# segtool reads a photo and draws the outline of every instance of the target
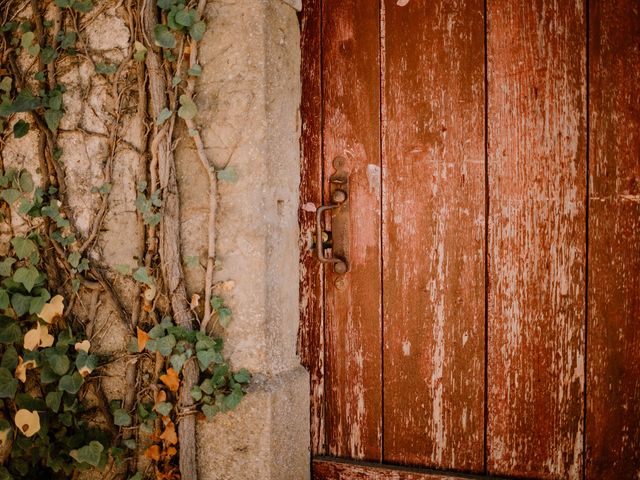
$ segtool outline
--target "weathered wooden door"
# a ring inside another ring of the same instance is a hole
[[[301,355],[311,374],[313,475],[319,479],[439,479],[458,478],[623,479],[640,479],[640,2],[630,0],[305,0],[301,18],[303,55],[302,304]],[[315,205],[330,204],[335,188],[347,190],[347,200],[324,214],[323,255],[337,255],[348,264],[347,274],[320,265],[314,253]]]

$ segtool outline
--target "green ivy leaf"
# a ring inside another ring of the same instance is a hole
[[[15,237],[10,241],[13,247],[17,257],[21,260],[31,255],[32,253],[37,252],[37,247],[35,243],[31,240],[23,237]]]
[[[202,407],[202,411],[205,416],[209,419],[213,417],[218,413],[220,412],[220,408],[216,405],[203,405]]]
[[[93,6],[92,0],[72,0],[72,8],[77,11],[83,13],[87,13],[92,10]]]
[[[172,6],[176,5],[176,0],[157,0],[156,5],[163,10],[170,10]]]
[[[80,262],[81,258],[81,256],[79,252],[73,252],[69,254],[68,259],[69,263],[73,268],[77,268]]]
[[[51,368],[56,374],[60,376],[64,375],[68,372],[70,365],[70,360],[66,355],[62,354],[57,354],[56,353],[48,355],[48,363]]]
[[[63,396],[63,392],[59,391],[54,391],[47,394],[46,399],[46,404],[52,411],[57,413],[60,407]]]
[[[147,51],[147,48],[141,42],[137,41],[135,41],[134,45],[134,49],[135,51],[133,55],[133,59],[138,62],[144,62]]]
[[[201,390],[208,395],[210,395],[213,393],[214,389],[213,385],[210,379],[206,379],[201,383],[200,388]]]
[[[231,183],[236,183],[238,180],[238,174],[233,167],[228,167],[224,169],[217,171],[217,177],[219,180]]]
[[[16,393],[18,385],[18,380],[14,378],[11,372],[6,368],[0,366],[0,398],[13,398]]]
[[[189,33],[192,38],[196,41],[200,41],[203,37],[206,30],[206,25],[204,21],[198,21],[193,24],[189,29]]]
[[[58,381],[60,377],[52,370],[50,366],[44,365],[41,370],[40,375],[40,380],[42,384],[50,384]]]
[[[71,375],[66,375],[61,378],[58,385],[58,390],[62,390],[74,395],[79,391],[84,381],[83,377],[81,376],[79,372],[75,372]]]
[[[56,50],[49,46],[46,46],[46,47],[42,49],[41,58],[44,65],[47,65],[52,63],[58,56],[58,54]]]
[[[196,353],[197,358],[199,362],[201,370],[204,371],[219,357],[216,351],[210,350],[201,350]]]
[[[18,316],[22,316],[28,312],[29,312],[31,303],[33,297],[28,296],[18,293],[14,293],[11,297],[11,304],[13,308]]]
[[[34,188],[34,184],[33,179],[29,171],[23,169],[20,174],[19,181],[20,188],[24,192],[32,192]]]
[[[133,274],[133,278],[137,281],[148,285],[149,286],[153,286],[154,284],[154,279],[148,275],[148,273],[145,267],[139,267]]]
[[[33,43],[35,38],[35,33],[31,31],[26,31],[28,32],[23,33],[21,40],[21,46],[26,49],[30,47]]]
[[[171,354],[176,343],[175,337],[172,335],[168,335],[158,339],[156,342],[156,351],[160,353],[163,357],[167,357]]]
[[[99,442],[94,440],[79,449],[70,451],[69,455],[73,458],[79,463],[86,463],[95,467],[100,463],[101,456],[104,449],[103,445]]]
[[[1,198],[10,205],[11,205],[16,202],[21,195],[20,191],[19,191],[15,189],[7,189],[1,191],[0,196]]]
[[[174,19],[175,23],[182,26],[186,27],[190,27],[196,22],[197,16],[197,12],[193,9],[187,9],[185,8],[176,12]]]
[[[12,83],[12,78],[10,77],[3,77],[1,81],[0,82],[0,90],[1,90],[8,93],[11,89]]]
[[[156,125],[161,125],[167,120],[171,117],[172,113],[169,109],[165,107],[161,111],[158,116],[156,120]]]
[[[98,63],[96,66],[96,72],[101,74],[105,74],[109,75],[115,73],[117,70],[117,65],[111,64],[102,63]]]
[[[8,292],[4,289],[0,289],[0,310],[4,310],[8,308],[10,304],[10,298]]]
[[[13,280],[18,283],[22,284],[28,292],[32,292],[31,291],[38,280],[40,276],[39,270],[32,266],[27,267],[21,267],[16,270],[13,276]]]
[[[248,383],[251,379],[251,375],[249,371],[247,369],[243,368],[237,372],[233,375],[234,380],[239,383]]]
[[[34,97],[31,92],[27,89],[23,89],[17,96],[13,102],[10,113],[26,112],[31,111],[39,107],[41,102],[39,98]]]
[[[29,131],[30,125],[29,123],[24,121],[25,120],[19,120],[14,124],[13,129],[13,134],[16,139],[24,137]]]
[[[11,371],[14,371],[18,364],[18,356],[17,351],[13,345],[9,345],[2,356],[2,359],[0,363],[0,367],[6,368]]]
[[[197,386],[192,387],[191,392],[190,391],[191,396],[195,401],[199,401],[202,399],[203,395],[201,390],[199,386],[195,385]]]
[[[16,261],[13,257],[8,257],[0,261],[0,276],[6,277],[11,276],[12,272],[12,266]]]
[[[188,69],[187,73],[192,76],[198,77],[201,75],[202,71],[202,69],[200,65],[197,64],[192,67]]]
[[[171,356],[170,361],[171,364],[175,371],[179,373],[184,365],[187,359],[186,354],[182,353],[180,354],[175,354]]]
[[[225,395],[223,403],[225,408],[228,410],[232,410],[236,408],[244,396],[244,393],[240,385],[236,384],[233,389],[231,393],[227,395]]]
[[[189,120],[194,118],[198,112],[197,107],[191,98],[187,95],[184,94],[179,97],[180,107],[178,110],[178,116],[186,120]]]
[[[9,317],[0,316],[0,343],[7,344],[22,343],[22,332],[19,326],[16,321]]]
[[[79,351],[75,363],[76,367],[79,371],[85,367],[91,371],[95,370],[98,366],[98,358],[96,355],[90,354],[84,351]]]
[[[165,416],[169,416],[170,413],[173,407],[173,405],[169,402],[162,402],[157,404],[154,408],[160,415]]]
[[[218,315],[218,321],[223,328],[227,328],[229,325],[231,321],[232,317],[232,313],[230,309],[226,307],[223,307],[217,311]]]
[[[137,443],[135,439],[126,439],[124,440],[123,441],[123,445],[127,448],[132,450],[136,450],[137,446]]]
[[[173,33],[169,30],[167,26],[161,24],[157,24],[154,28],[154,36],[156,44],[161,47],[170,49],[176,47],[176,39]]]
[[[75,31],[71,31],[63,34],[61,33],[60,48],[64,50],[74,45],[76,41],[76,33]]]
[[[60,110],[49,109],[45,111],[44,116],[47,126],[52,132],[56,133],[63,115],[63,112]]]
[[[120,408],[115,410],[113,414],[114,420],[114,424],[118,426],[130,426],[132,422],[131,416],[129,414],[126,410]]]

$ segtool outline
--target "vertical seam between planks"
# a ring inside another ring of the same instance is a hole
[[[590,170],[590,93],[590,60],[589,56],[590,30],[590,23],[589,0],[585,0],[585,81],[586,85],[585,102],[585,113],[586,117],[585,122],[586,133],[585,140],[586,144],[585,153],[585,179],[586,183],[585,194],[585,313],[584,336],[583,409],[582,468],[582,479],[586,480],[587,448],[587,389],[588,369],[587,365],[588,345],[589,301],[589,206],[590,188],[589,184]]]
[[[484,182],[485,186],[484,253],[484,362],[484,403],[483,444],[483,472],[487,475],[488,467],[488,387],[488,348],[489,344],[488,339],[488,334],[489,310],[488,306],[489,284],[488,252],[489,244],[489,180],[488,157],[488,37],[487,0],[484,0],[483,5],[484,52]]]
[[[320,267],[321,317],[319,320],[321,322],[322,338],[322,347],[319,353],[322,357],[322,409],[321,414],[323,418],[321,419],[323,427],[322,451],[328,454],[328,432],[326,419],[327,405],[327,381],[326,368],[327,364],[326,359],[327,341],[326,308],[326,270],[323,263]],[[324,111],[325,107],[324,94],[324,1],[318,0],[319,44],[319,62],[320,72],[319,76],[320,90],[320,171],[321,169],[320,195],[321,205],[324,204],[325,164],[324,160],[325,130],[325,120]],[[316,238],[316,243],[323,240]]]
[[[385,47],[384,43],[385,39],[384,35],[385,7],[384,0],[379,0],[379,54],[379,134],[380,192],[380,221],[379,240],[380,244],[379,248],[380,266],[380,322],[381,334],[380,355],[381,375],[380,373],[381,403],[381,409],[380,458],[380,462],[384,461],[384,380],[384,264],[384,246],[383,242],[384,226],[384,191],[383,193],[384,184],[383,180],[384,176],[383,170],[384,166],[384,153],[385,143],[384,139],[385,105],[385,68],[386,64]]]

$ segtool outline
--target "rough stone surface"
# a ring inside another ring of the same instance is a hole
[[[309,476],[308,379],[295,353],[298,318],[298,229],[297,218],[299,175],[299,32],[295,10],[280,0],[249,0],[233,3],[220,0],[210,3],[207,10],[208,30],[202,43],[200,57],[203,70],[197,88],[198,119],[207,151],[217,166],[234,168],[238,176],[237,182],[220,182],[218,229],[218,257],[220,264],[215,281],[226,283],[222,293],[234,312],[233,322],[225,333],[226,351],[234,367],[247,367],[261,380],[260,385],[246,397],[237,411],[199,424],[199,452],[212,451],[212,455],[199,455],[201,479],[260,478],[278,480],[302,480]],[[202,228],[207,218],[207,183],[205,173],[198,164],[192,144],[184,140],[177,150],[177,165],[182,207],[183,256],[206,260],[206,235]],[[201,293],[204,272],[201,268],[186,268],[189,293]]]
[[[248,479],[303,480],[309,477],[309,464],[307,451],[308,445],[308,374],[300,367],[287,373],[259,381],[235,411],[217,416],[213,422],[199,422],[198,451],[201,456],[199,475],[200,480],[244,480]]]
[[[295,353],[298,322],[298,230],[299,138],[300,59],[297,11],[301,6],[301,0],[210,0],[206,12],[208,28],[200,47],[200,62],[203,68],[196,90],[197,119],[207,151],[219,169],[227,165],[238,173],[237,182],[220,182],[217,231],[219,267],[215,277],[219,291],[233,310],[233,321],[226,331],[217,330],[225,337],[226,351],[234,368],[249,368],[256,380],[236,411],[198,423],[199,472],[202,479],[228,479],[303,480],[309,476],[308,378]],[[72,218],[82,233],[87,234],[101,202],[96,190],[105,182],[103,166],[108,154],[108,135],[114,130],[115,100],[109,78],[95,74],[93,64],[82,55],[58,63],[59,80],[68,87],[63,99],[66,112],[60,126],[59,138]],[[134,106],[123,113],[113,166],[109,209],[97,240],[88,254],[108,267],[139,264],[144,231],[135,204],[138,182],[144,179],[143,126],[136,118]],[[189,293],[203,294],[206,242],[208,180],[196,157],[190,137],[178,129],[176,156],[181,205],[182,256]],[[94,62],[120,63],[127,57],[130,41],[124,6],[109,7],[106,1],[93,13],[83,18],[83,34]],[[101,295],[93,311],[89,294],[80,296],[73,311],[80,318],[91,318],[92,348],[100,354],[123,353],[126,347],[126,333],[106,295]],[[37,162],[38,132],[34,129],[22,139],[9,138],[1,151],[3,166],[29,169],[38,182]],[[124,360],[113,362],[104,372],[103,384],[110,398],[123,398]],[[0,255],[6,254],[10,236],[30,228],[18,215],[12,215],[11,222],[0,222]],[[135,299],[134,282],[126,276],[113,274],[114,286],[130,309]],[[131,105],[135,105],[136,92],[131,90]]]

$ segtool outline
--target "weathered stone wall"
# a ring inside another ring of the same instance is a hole
[[[237,182],[220,182],[217,249],[220,263],[215,275],[234,313],[233,322],[225,332],[226,352],[234,368],[247,367],[254,375],[253,386],[237,410],[198,424],[199,476],[203,479],[246,479],[301,480],[309,476],[308,427],[308,378],[295,353],[298,318],[298,229],[297,220],[299,169],[299,36],[296,9],[300,8],[300,0],[210,0],[206,10],[207,32],[200,46],[200,60],[203,70],[196,87],[197,121],[208,154],[218,166],[229,164],[238,174]],[[131,38],[123,3],[104,0],[82,19],[81,34],[86,40],[92,60],[80,55],[58,65],[60,80],[69,88],[63,97],[66,113],[60,127],[60,141],[71,214],[80,231],[87,236],[100,205],[100,194],[95,192],[105,181],[105,165],[109,156],[109,135],[117,127],[119,138],[113,161],[108,213],[89,256],[106,266],[137,265],[144,251],[144,230],[135,206],[138,183],[145,179],[145,125],[136,115],[137,90],[135,81],[124,89],[120,112],[117,107],[117,92],[107,78],[95,74],[94,61],[120,64],[127,56]],[[176,156],[181,205],[182,252],[188,292],[203,294],[205,269],[185,259],[197,256],[200,266],[206,263],[208,183],[189,137],[179,131]],[[97,353],[117,354],[126,352],[125,332],[107,296],[84,294],[74,303],[77,316],[89,319]],[[1,153],[5,167],[27,168],[38,178],[36,154],[39,147],[38,133],[34,128],[25,138],[8,140]],[[110,364],[103,381],[108,395],[116,399],[124,396],[124,359]],[[113,273],[114,286],[129,305],[135,305],[137,290],[131,278]],[[5,254],[9,233],[26,227],[17,216],[0,226],[0,254]]]

